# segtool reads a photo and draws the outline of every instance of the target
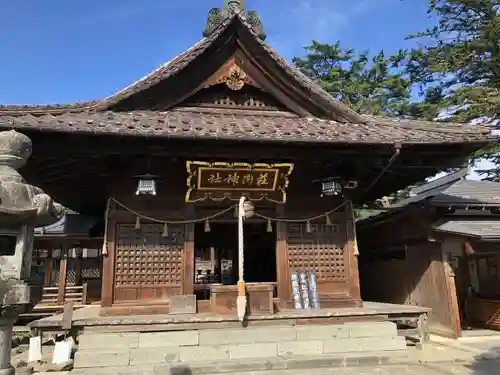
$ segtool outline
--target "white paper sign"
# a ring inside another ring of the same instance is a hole
[[[34,362],[41,361],[42,359],[41,343],[41,339],[40,335],[35,337],[31,337],[29,341],[28,362]]]
[[[64,341],[56,342],[55,345],[53,355],[52,363],[55,364],[59,364],[64,363],[70,361],[73,345],[72,340],[68,340]]]

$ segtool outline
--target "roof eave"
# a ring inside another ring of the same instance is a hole
[[[436,232],[446,234],[471,238],[476,240],[487,241],[500,241],[500,234],[498,235],[482,235],[474,233],[461,232],[448,230],[444,230],[437,228],[433,228],[433,231]]]

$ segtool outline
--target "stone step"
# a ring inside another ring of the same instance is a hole
[[[367,322],[365,323],[351,323],[331,325],[285,326],[274,326],[228,329],[215,329],[153,332],[103,333],[85,333],[79,337],[79,350],[111,349],[180,346],[203,346],[241,344],[272,343],[313,340],[324,340],[350,338],[392,338],[397,337],[397,326],[391,322]]]
[[[351,338],[333,338],[321,340],[309,340],[239,344],[177,346],[147,347],[130,347],[126,348],[83,350],[79,349],[75,355],[75,368],[91,368],[114,366],[132,366],[158,364],[169,362],[220,361],[272,357],[307,356],[340,355],[345,353],[382,352],[404,351],[406,347],[405,338],[396,336],[392,338],[367,337]]]
[[[350,366],[366,366],[390,364],[396,358],[399,363],[403,363],[408,354],[406,350],[394,350],[396,351],[384,352],[377,351],[371,352],[334,354],[315,356],[299,356],[269,357],[219,361],[202,361],[161,363],[155,364],[125,366],[121,365],[97,368],[75,368],[70,375],[169,375],[178,375],[235,374],[241,372],[288,370],[302,370]]]

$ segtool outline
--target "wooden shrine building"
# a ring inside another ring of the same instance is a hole
[[[392,119],[358,114],[326,92],[279,56],[265,41],[263,27],[256,12],[243,9],[233,0],[232,6],[212,9],[201,40],[184,52],[119,92],[104,99],[81,103],[54,105],[8,105],[0,107],[0,128],[23,132],[32,139],[34,150],[23,175],[67,207],[81,213],[106,217],[102,273],[101,314],[161,313],[169,311],[170,297],[178,295],[196,295],[198,312],[231,313],[235,307],[237,271],[240,266],[244,267],[251,313],[272,313],[278,309],[292,306],[291,270],[315,270],[317,278],[317,289],[322,307],[361,306],[352,205],[373,200],[433,175],[442,169],[462,166],[469,155],[494,140],[487,128],[473,126]],[[234,207],[243,194],[254,202],[256,215],[245,222],[245,264],[237,255],[237,230]]]
[[[429,328],[431,332],[453,337],[460,337],[463,330],[476,327],[500,329],[500,300],[498,292],[500,285],[500,184],[495,182],[464,180],[468,170],[462,170],[416,188],[410,197],[394,204],[386,212],[357,221],[357,232],[360,250],[359,264],[363,298],[382,302],[432,307],[429,317]]]
[[[42,298],[29,313],[25,313],[22,317],[29,318],[42,317],[62,311],[65,302],[72,301],[75,307],[81,306],[100,301],[101,287],[103,228],[103,222],[102,217],[80,214],[68,210],[64,216],[57,222],[48,226],[35,228],[35,232],[31,268],[31,284],[43,286]]]

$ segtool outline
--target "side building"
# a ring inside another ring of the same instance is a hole
[[[498,292],[500,285],[500,183],[465,180],[466,170],[462,170],[412,190],[414,195],[391,206],[386,212],[358,221],[356,225],[361,255],[359,259],[360,264],[361,294],[364,299],[375,301],[423,306],[433,308],[428,318],[431,332],[456,338],[462,336],[464,330],[479,328],[500,329],[500,300]]]

